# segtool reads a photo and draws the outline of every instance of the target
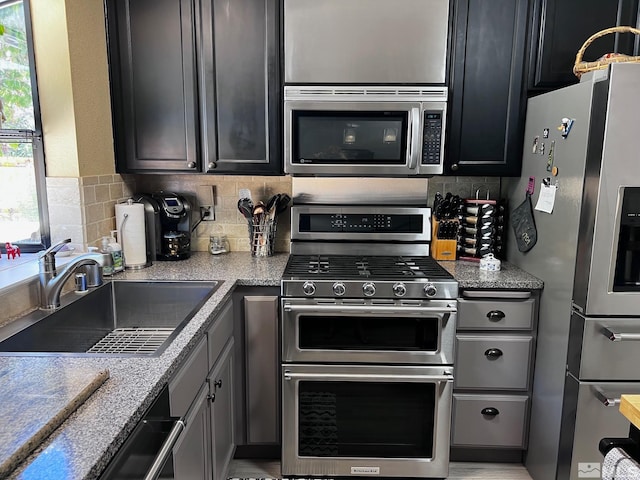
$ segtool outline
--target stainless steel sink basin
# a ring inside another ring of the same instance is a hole
[[[71,293],[63,297],[63,307],[53,312],[36,311],[0,329],[0,355],[35,354],[63,354],[99,356],[159,356],[219,286],[223,282],[213,281],[134,281],[114,280],[84,294]]]

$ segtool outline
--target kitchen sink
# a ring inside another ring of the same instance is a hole
[[[37,355],[52,355],[67,354],[87,356],[159,356],[219,286],[223,282],[215,281],[137,281],[113,280],[84,294],[72,293],[63,296],[61,308],[52,312],[35,311],[0,329],[0,355],[32,354]]]

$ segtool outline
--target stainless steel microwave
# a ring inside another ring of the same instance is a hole
[[[447,100],[447,87],[339,86],[284,86],[284,136],[285,172],[294,175],[327,176],[409,176],[442,174],[443,166]]]

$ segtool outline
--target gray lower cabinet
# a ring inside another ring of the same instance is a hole
[[[467,290],[458,301],[458,321],[456,339],[455,379],[453,400],[452,459],[478,461],[518,461],[527,447],[528,422],[533,371],[533,358],[536,336],[538,292],[527,291],[492,290]]]
[[[204,335],[200,338],[195,347],[168,383],[170,415],[184,419],[185,428],[172,452],[173,456],[174,476],[178,480],[224,479],[235,448],[234,433],[234,416],[235,412],[233,356],[234,347],[233,330],[233,302],[228,301]]]
[[[213,480],[219,480],[226,479],[226,473],[235,449],[234,430],[234,412],[235,408],[234,393],[233,352],[235,341],[231,338],[218,358],[207,379],[211,404],[210,412],[211,428],[212,462]]]
[[[236,431],[238,447],[236,457],[278,457],[280,449],[280,422],[279,333],[279,287],[238,287],[234,293],[234,336],[236,340],[235,369],[237,376],[236,393],[238,413],[236,419]]]
[[[185,418],[186,427],[173,451],[174,469],[175,480],[195,480],[210,479],[212,474],[209,418],[209,390],[206,385],[203,385]]]

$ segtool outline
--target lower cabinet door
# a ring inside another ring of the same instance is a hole
[[[204,383],[185,418],[186,428],[178,444],[173,448],[174,478],[178,480],[199,480],[211,478],[211,468],[209,416],[208,387]]]
[[[211,402],[210,416],[211,422],[212,462],[213,480],[220,480],[225,479],[229,464],[235,450],[234,425],[234,397],[233,356],[234,342],[232,337],[226,345],[216,362],[208,378],[210,398]]]
[[[453,393],[453,412],[452,445],[457,446],[517,448],[524,448],[526,444],[526,425],[529,397],[525,395],[489,395],[459,394]]]

